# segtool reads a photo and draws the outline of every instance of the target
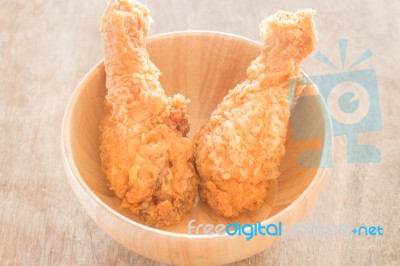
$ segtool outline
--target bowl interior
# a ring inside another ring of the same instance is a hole
[[[191,126],[190,136],[206,121],[211,113],[227,92],[246,78],[246,68],[260,54],[261,44],[239,37],[216,33],[194,32],[161,35],[150,39],[148,43],[148,49],[151,59],[162,72],[161,82],[168,96],[179,92],[190,99],[189,111]],[[310,86],[303,93],[306,97],[301,97],[296,107],[293,111],[286,143],[286,154],[281,165],[281,175],[275,183],[269,197],[261,209],[233,219],[224,218],[215,214],[202,202],[198,200],[194,207],[179,224],[161,228],[163,230],[178,233],[187,234],[188,221],[195,219],[200,223],[229,223],[235,221],[242,223],[254,223],[265,220],[286,208],[303,193],[315,176],[321,160],[324,137],[326,126],[322,103],[314,87]],[[99,146],[99,122],[102,118],[105,92],[105,77],[104,66],[100,62],[85,78],[78,87],[74,100],[71,105],[71,147],[73,159],[81,177],[88,186],[103,202],[122,215],[141,224],[140,219],[135,215],[120,207],[120,202],[108,188],[106,184],[106,179],[100,169]],[[304,162],[309,166],[304,168]]]

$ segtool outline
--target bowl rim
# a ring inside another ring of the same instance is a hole
[[[94,200],[96,204],[106,210],[117,218],[130,225],[135,226],[150,232],[167,236],[188,239],[204,239],[224,237],[229,237],[227,233],[222,234],[200,235],[170,232],[158,228],[154,228],[132,220],[113,209],[99,198],[89,187],[83,179],[79,172],[72,154],[71,135],[71,126],[72,110],[82,91],[82,86],[86,81],[90,74],[97,68],[103,64],[103,59],[89,70],[80,81],[74,90],[68,102],[64,112],[61,129],[61,150],[65,169],[70,183],[74,183]],[[310,183],[302,193],[295,200],[282,210],[265,220],[259,222],[263,225],[270,224],[273,220],[277,220],[286,213],[297,206],[316,185],[319,180],[323,177],[326,168],[319,167],[322,165],[323,158],[327,156],[329,142],[332,146],[332,122],[328,111],[327,104],[318,92],[318,96],[324,118],[325,130],[320,163],[317,171],[314,177]],[[202,36],[206,35],[209,37],[215,36],[224,37],[229,37],[248,42],[255,45],[262,47],[261,43],[245,37],[229,33],[214,31],[192,30],[185,31],[176,31],[164,33],[148,37],[148,42],[171,37],[182,36]],[[307,79],[309,77],[303,72],[302,72]]]

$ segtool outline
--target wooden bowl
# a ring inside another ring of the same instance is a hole
[[[103,63],[101,62],[85,76],[76,89],[67,107],[63,123],[62,136],[63,155],[68,176],[73,190],[83,206],[96,223],[114,239],[135,252],[152,259],[173,264],[223,264],[243,259],[262,251],[280,238],[271,236],[256,236],[248,242],[244,236],[215,235],[200,235],[188,234],[188,222],[192,219],[196,219],[198,223],[227,224],[235,221],[253,224],[259,222],[266,224],[282,222],[282,224],[299,222],[317,200],[326,178],[326,169],[318,167],[329,152],[330,121],[324,105],[315,88],[310,86],[304,92],[305,97],[301,97],[297,106],[292,113],[292,122],[287,137],[286,147],[287,151],[281,166],[282,173],[275,184],[274,190],[261,209],[247,214],[235,219],[226,219],[215,214],[200,200],[179,224],[159,229],[152,228],[142,224],[137,216],[120,207],[120,202],[107,187],[105,177],[100,170],[99,147],[99,122],[103,114],[105,91],[105,75]],[[149,39],[148,50],[151,58],[162,72],[161,82],[168,95],[179,92],[191,100],[189,111],[191,118],[191,135],[199,128],[228,91],[246,78],[245,72],[250,63],[260,54],[261,44],[241,37],[215,32],[179,32],[160,35]]]

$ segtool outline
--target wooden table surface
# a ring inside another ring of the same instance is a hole
[[[61,120],[68,100],[77,84],[87,71],[103,57],[101,35],[99,31],[100,19],[107,1],[15,0],[0,0],[0,244],[0,264],[47,265],[157,265],[158,263],[135,254],[114,241],[99,228],[84,211],[76,199],[66,179],[60,149]],[[383,126],[383,131],[362,134],[359,138],[360,142],[374,145],[380,149],[383,158],[379,164],[347,164],[346,159],[346,138],[336,136],[334,163],[329,181],[316,206],[305,218],[304,224],[382,225],[385,235],[377,237],[297,236],[282,241],[260,254],[237,263],[238,265],[400,265],[399,197],[400,193],[399,127],[400,87],[399,75],[400,3],[393,1],[307,1],[224,0],[220,1],[202,0],[192,1],[162,0],[154,1],[146,0],[154,21],[150,35],[181,30],[215,30],[241,35],[258,41],[258,24],[265,17],[280,9],[292,11],[301,8],[312,8],[317,10],[316,20],[320,41],[318,49],[329,57],[333,63],[341,65],[337,40],[343,38],[348,38],[347,63],[353,61],[369,47],[374,55],[355,69],[372,68],[376,71]],[[347,70],[329,68],[311,57],[303,63],[303,69],[310,75],[333,73]]]

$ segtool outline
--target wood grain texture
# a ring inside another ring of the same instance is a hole
[[[77,84],[84,74],[102,58],[102,42],[99,30],[100,18],[107,1],[83,1],[43,1],[2,0],[0,7],[0,258],[5,264],[124,265],[157,265],[157,263],[135,254],[114,241],[99,228],[83,210],[69,186],[61,159],[60,142],[61,120],[67,102]],[[156,1],[143,1],[151,9],[153,20],[151,35],[178,30],[214,30],[232,33],[258,40],[258,24],[265,17],[279,9],[294,11],[299,8],[313,8],[317,10],[316,21],[320,39],[319,49],[340,65],[340,58],[336,40],[349,37],[348,60],[353,61],[368,47],[375,55],[357,69],[374,68],[377,75],[383,125],[381,132],[363,134],[359,138],[361,142],[377,146],[382,154],[381,164],[347,164],[345,158],[346,141],[343,137],[335,138],[336,147],[331,178],[316,206],[303,222],[309,224],[346,223],[350,225],[382,225],[385,229],[384,237],[306,237],[298,236],[281,241],[266,251],[236,264],[241,265],[366,265],[395,265],[400,263],[399,241],[400,156],[398,134],[400,127],[398,122],[400,90],[398,81],[400,4],[394,1],[348,1],[344,2],[316,1],[273,1],[251,0],[194,1],[162,0]],[[329,73],[333,70],[310,58],[302,66],[309,75]]]

